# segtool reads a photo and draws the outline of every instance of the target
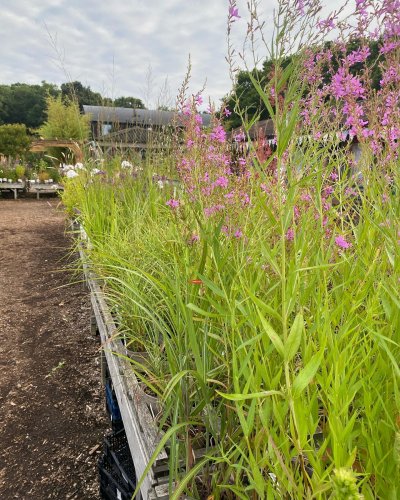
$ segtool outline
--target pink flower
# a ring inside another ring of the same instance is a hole
[[[340,235],[335,238],[335,242],[337,246],[343,249],[347,249],[351,247],[351,244],[347,242],[343,236]]]
[[[230,110],[226,107],[225,107],[223,111],[223,113],[225,117],[229,117],[232,114]]]
[[[289,228],[287,231],[286,235],[286,239],[289,241],[293,241],[295,233],[294,232],[293,228]]]
[[[243,235],[242,231],[239,229],[234,233],[234,236],[236,239],[240,239]]]
[[[244,133],[245,132],[241,132],[237,134],[234,137],[235,142],[242,142],[244,141],[246,137]]]
[[[217,125],[213,130],[210,135],[210,138],[217,141],[221,143],[224,143],[226,139],[226,133],[222,126],[221,125]]]
[[[221,176],[215,181],[215,185],[220,187],[225,188],[227,187],[229,182],[227,178],[223,176]]]
[[[341,67],[337,72],[332,78],[331,89],[332,94],[336,99],[340,99],[344,97],[364,98],[365,96],[365,91],[359,78],[348,73]]]
[[[369,47],[362,47],[350,53],[347,57],[347,62],[351,65],[358,63],[365,62],[365,61],[368,57],[370,55],[370,51]]]
[[[180,201],[172,198],[166,202],[166,205],[170,206],[172,209],[176,209],[179,208],[180,204]]]
[[[228,193],[223,196],[227,199],[233,199],[234,197],[234,192],[232,191]]]
[[[331,16],[330,18],[326,18],[328,19],[318,21],[317,25],[319,29],[323,32],[327,32],[335,28],[335,24],[333,19]]]
[[[200,236],[198,234],[194,233],[193,233],[189,241],[190,244],[193,244],[199,241],[200,240]]]
[[[240,17],[238,13],[238,9],[236,6],[236,1],[234,0],[230,0],[229,11],[229,18],[232,20],[239,19]]]
[[[198,94],[194,96],[194,101],[196,105],[201,105],[203,103],[203,99],[201,95],[199,94]]]

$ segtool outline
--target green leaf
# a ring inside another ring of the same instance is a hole
[[[281,339],[269,323],[262,315],[260,311],[258,311],[261,322],[265,332],[268,336],[276,349],[283,358],[284,356],[284,348],[283,343]]]
[[[244,401],[249,399],[262,398],[270,396],[277,395],[283,396],[283,392],[275,390],[265,391],[254,393],[244,394],[240,394],[230,393],[230,394],[219,392],[221,391],[216,390],[217,393],[224,398],[233,401]]]
[[[220,315],[215,313],[211,313],[200,308],[194,304],[192,303],[188,303],[187,306],[187,308],[200,315],[203,316],[212,318],[216,318],[220,317]]]
[[[145,480],[146,476],[152,467],[155,461],[160,453],[163,449],[165,445],[174,433],[175,433],[181,428],[189,425],[193,422],[188,421],[188,422],[179,423],[172,427],[164,434],[162,438],[158,444],[143,473],[140,479],[137,484],[136,488],[133,494],[132,498],[136,498],[136,496],[139,492],[144,480]]]
[[[303,315],[300,313],[298,313],[295,318],[288,337],[284,347],[285,360],[288,362],[294,357],[298,350],[301,342],[302,334],[304,328]]]
[[[226,295],[225,295],[224,291],[217,287],[217,285],[212,281],[205,276],[199,273],[198,276],[202,281],[204,285],[211,289],[216,295],[221,297],[225,299]]]
[[[251,81],[257,92],[261,98],[267,109],[269,114],[272,119],[274,118],[275,114],[272,107],[270,102],[269,97],[265,91],[262,88],[260,84],[256,78],[249,71],[249,77]]]
[[[201,460],[193,466],[193,467],[185,476],[179,484],[179,485],[172,495],[170,500],[179,500],[187,485],[193,478],[197,476],[205,464],[213,458],[207,456]]]
[[[303,390],[307,387],[310,382],[315,375],[320,365],[324,355],[324,349],[322,349],[315,354],[307,364],[299,373],[295,379],[293,385],[294,396],[299,396]]]

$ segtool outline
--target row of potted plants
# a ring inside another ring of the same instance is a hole
[[[129,360],[133,371],[151,397],[159,399],[152,416],[163,433],[142,477],[148,472],[162,449],[168,453],[168,490],[171,498],[345,498],[398,498],[400,453],[400,304],[398,296],[400,269],[400,183],[397,130],[399,117],[394,107],[385,107],[392,125],[377,119],[375,111],[388,103],[394,91],[393,68],[399,62],[396,34],[385,30],[381,47],[389,54],[380,66],[383,84],[377,93],[368,88],[368,70],[355,77],[350,70],[352,62],[366,56],[363,51],[343,55],[343,43],[325,45],[307,46],[289,64],[283,55],[292,38],[286,29],[296,30],[306,13],[324,33],[337,18],[316,19],[318,3],[281,2],[273,51],[275,70],[268,83],[252,82],[273,120],[275,131],[273,147],[261,159],[252,143],[242,144],[252,124],[244,122],[243,131],[228,142],[222,122],[214,114],[209,130],[199,128],[200,94],[180,99],[180,117],[184,126],[173,154],[163,164],[176,169],[164,172],[158,163],[133,172],[105,165],[101,175],[92,176],[89,167],[67,181],[63,200],[69,212],[79,208],[79,217],[92,245],[86,250],[90,265],[105,285],[103,289],[126,348],[134,353]],[[331,81],[318,79],[322,66],[333,60]],[[361,155],[357,160],[351,154],[352,141],[344,141],[343,136],[359,139]],[[230,2],[229,31],[239,17],[235,1]],[[382,26],[388,28],[395,11],[387,4]],[[356,19],[365,21],[362,3],[357,2]],[[179,178],[179,183],[158,183],[157,178]],[[360,113],[362,95],[372,96]],[[377,15],[382,13],[372,1],[368,4]]]

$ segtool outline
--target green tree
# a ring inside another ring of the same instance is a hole
[[[9,157],[16,158],[23,155],[28,152],[29,146],[31,141],[27,133],[25,125],[21,124],[7,124],[0,126],[0,154]]]
[[[117,107],[133,108],[140,109],[146,109],[143,103],[140,98],[131,97],[127,96],[129,97],[119,97],[114,100],[113,105]]]
[[[58,87],[44,81],[39,85],[31,85],[23,83],[17,83],[9,85],[0,85],[0,123],[8,124],[23,123],[29,128],[36,128],[42,125],[45,121],[46,99],[48,95],[56,96],[59,92]]]
[[[84,86],[80,81],[75,81],[73,82],[63,83],[61,86],[61,92],[63,100],[66,102],[76,101],[78,104],[81,111],[83,110],[83,105],[104,105],[104,100],[101,94],[91,90],[90,86]]]
[[[81,114],[77,102],[66,99],[63,101],[61,95],[57,97],[48,97],[47,102],[47,120],[39,130],[41,136],[47,139],[61,139],[81,141],[88,139],[90,132],[90,116]],[[61,161],[65,162],[67,157],[71,154],[68,149],[60,148],[49,148],[49,154]]]
[[[90,130],[89,121],[89,117],[80,113],[78,103],[67,99],[63,100],[61,96],[56,97],[47,97],[47,120],[38,131],[45,139],[61,139],[84,140],[88,138]]]
[[[233,113],[225,121],[226,128],[230,129],[242,126],[242,120],[238,112],[238,108],[242,111],[248,120],[252,119],[256,115],[260,120],[269,118],[268,112],[250,78],[250,74],[263,85],[268,81],[273,64],[269,61],[265,61],[261,70],[254,68],[251,72],[243,70],[238,73],[236,81],[230,94],[224,100],[226,107]]]
[[[248,121],[257,116],[261,120],[269,118],[268,112],[265,106],[250,79],[250,73],[263,86],[271,79],[273,71],[273,63],[269,60],[265,60],[261,69],[254,68],[250,71],[246,70],[240,71],[237,76],[236,80],[231,91],[223,100],[225,104],[232,113],[225,121],[225,127],[229,129],[240,127],[243,123],[238,110],[239,108]],[[379,53],[381,42],[372,40],[368,42],[370,53],[365,63],[357,63],[352,66],[351,73],[354,75],[360,74],[366,65],[370,70],[371,88],[377,91],[380,87],[380,81],[382,77],[379,63],[383,60],[384,56]],[[331,80],[333,72],[335,72],[339,66],[339,61],[347,54],[358,49],[362,46],[362,40],[357,39],[353,39],[345,46],[345,53],[340,51],[334,51],[331,63],[332,67],[325,66],[322,73],[324,79],[321,83],[328,84]],[[294,56],[285,58],[281,63],[283,70],[292,61]],[[326,42],[323,49],[333,48],[332,42]]]
[[[3,124],[7,122],[8,103],[10,98],[10,86],[6,85],[0,85],[0,124]]]

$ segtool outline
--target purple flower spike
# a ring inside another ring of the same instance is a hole
[[[345,240],[346,239],[342,236],[340,235],[335,238],[335,242],[337,246],[343,249],[347,249],[351,247],[351,244]]]
[[[166,205],[170,206],[172,209],[176,209],[179,208],[180,204],[179,200],[173,199],[171,199],[166,202]]]

